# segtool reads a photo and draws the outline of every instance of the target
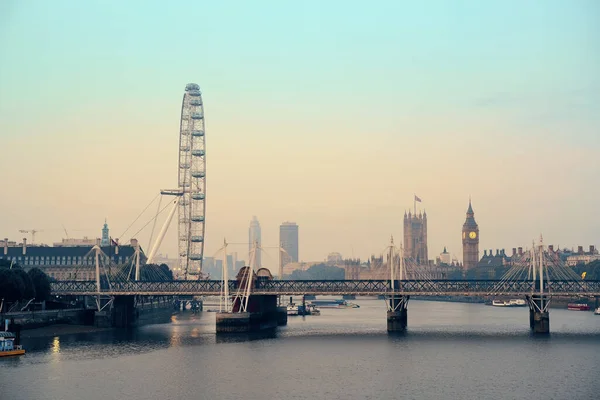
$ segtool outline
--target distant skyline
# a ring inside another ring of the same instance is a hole
[[[170,3],[81,1],[24,2],[7,0],[0,2],[0,136],[1,150],[0,236],[19,241],[25,235],[19,229],[40,229],[35,241],[52,243],[64,237],[63,224],[71,237],[98,235],[107,216],[112,238],[119,237],[162,188],[176,187],[179,117],[184,85],[195,81],[202,89],[206,112],[207,176],[206,256],[214,256],[226,237],[231,244],[248,241],[248,219],[260,215],[263,246],[277,246],[281,221],[294,220],[300,227],[301,261],[323,260],[332,251],[363,259],[383,251],[391,234],[401,241],[403,212],[412,208],[414,192],[424,201],[417,206],[427,210],[429,259],[446,248],[461,260],[461,230],[470,195],[480,231],[480,249],[527,246],[542,233],[546,243],[565,247],[599,245],[600,101],[600,1],[500,1],[356,2],[209,2],[181,1]],[[172,226],[159,252],[173,256],[177,253],[176,224]],[[155,203],[127,234],[138,232],[156,210]],[[268,268],[277,268],[277,253],[273,251],[262,260]],[[137,236],[146,249],[152,223]],[[248,245],[231,245],[242,259]]]

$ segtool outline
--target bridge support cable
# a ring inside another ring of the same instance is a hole
[[[150,249],[152,244],[152,240],[154,236],[154,233],[159,214],[160,214],[161,210],[162,196],[160,196],[155,217],[154,218],[152,228],[149,239],[147,249]]]
[[[177,197],[173,202],[173,207],[170,212],[164,224],[163,225],[155,243],[149,253],[147,261],[148,265],[153,263],[155,255],[159,248],[173,218],[178,207],[181,197]]]

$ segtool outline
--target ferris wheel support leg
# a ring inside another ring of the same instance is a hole
[[[167,219],[163,225],[160,232],[154,245],[150,251],[149,256],[148,254],[147,264],[151,264],[154,260],[155,255],[159,248],[171,222],[173,218],[181,197],[178,197],[176,201],[174,202],[173,207],[168,216]]]

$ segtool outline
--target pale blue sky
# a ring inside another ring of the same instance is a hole
[[[236,242],[245,238],[251,215],[258,215],[266,242],[277,242],[277,224],[294,219],[301,227],[301,259],[321,259],[331,250],[363,257],[384,247],[390,233],[401,236],[401,212],[412,204],[412,193],[419,192],[430,215],[430,258],[446,245],[460,258],[460,228],[470,193],[482,233],[482,248],[525,245],[542,230],[555,245],[600,244],[597,211],[600,135],[600,1],[388,1],[382,2],[318,1],[292,2],[172,1],[5,1],[0,2],[0,137],[4,154],[0,162],[4,185],[17,195],[0,199],[4,220],[0,234],[14,238],[22,228],[60,228],[60,224],[95,229],[107,215],[115,231],[121,232],[160,188],[175,185],[179,105],[186,82],[198,82],[203,90],[207,114],[208,190],[207,254],[216,250],[224,235]],[[58,230],[40,238],[49,241],[61,238]],[[119,192],[100,200],[95,192],[107,193]],[[174,253],[174,243],[165,248]]]

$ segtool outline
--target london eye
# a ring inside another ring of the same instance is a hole
[[[182,103],[180,126],[178,173],[178,192],[180,196],[178,207],[178,244],[179,268],[183,273],[184,280],[190,276],[202,277],[202,264],[204,248],[205,224],[206,155],[205,148],[205,127],[203,101],[199,86],[193,82],[186,85]]]

